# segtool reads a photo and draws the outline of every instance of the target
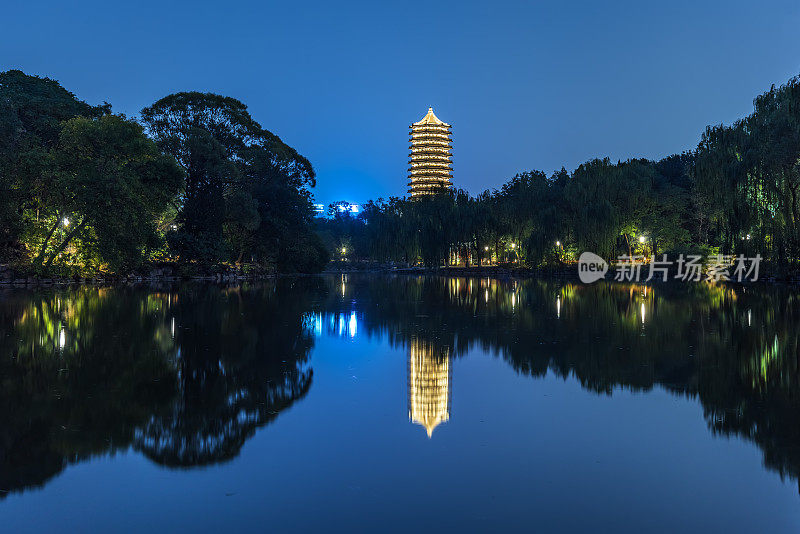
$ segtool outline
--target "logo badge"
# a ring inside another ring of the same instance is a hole
[[[579,256],[578,267],[579,280],[584,283],[589,284],[601,279],[603,279],[608,269],[608,264],[602,257],[590,252],[584,252]]]

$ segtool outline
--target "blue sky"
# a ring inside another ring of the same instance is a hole
[[[318,172],[317,200],[326,203],[341,199],[356,201],[405,194],[408,127],[432,106],[440,118],[454,125],[454,184],[473,193],[498,186],[518,172],[535,169],[551,172],[565,166],[569,171],[588,158],[660,157],[694,147],[706,125],[732,121],[750,112],[755,95],[800,73],[800,1],[656,2],[636,1],[456,2],[127,2],[11,2],[4,6],[0,46],[0,69],[15,68],[56,79],[89,103],[111,102],[115,111],[135,116],[141,108],[174,91],[193,90],[217,92],[244,100],[255,119],[310,159]]]

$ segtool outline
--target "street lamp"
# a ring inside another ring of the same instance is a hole
[[[342,247],[341,252],[343,255],[346,254],[346,247]]]
[[[644,236],[639,236],[639,242],[641,243],[645,243],[646,239],[646,237]]]

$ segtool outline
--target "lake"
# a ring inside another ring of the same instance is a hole
[[[432,531],[450,530],[797,532],[800,527],[800,290],[776,286],[570,284],[558,281],[351,274],[296,278],[234,286],[191,283],[151,287],[0,289],[0,523],[4,532],[87,531]]]

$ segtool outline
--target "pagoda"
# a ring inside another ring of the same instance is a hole
[[[445,347],[438,349],[431,344],[413,338],[409,346],[408,367],[408,403],[409,420],[424,427],[429,438],[437,426],[442,423],[448,421],[450,412],[450,394],[451,372],[449,349]]]
[[[443,122],[434,113],[430,107],[427,113],[420,121],[413,123],[410,127],[410,144],[408,193],[412,198],[434,194],[439,191],[452,187],[452,158],[451,125]]]

